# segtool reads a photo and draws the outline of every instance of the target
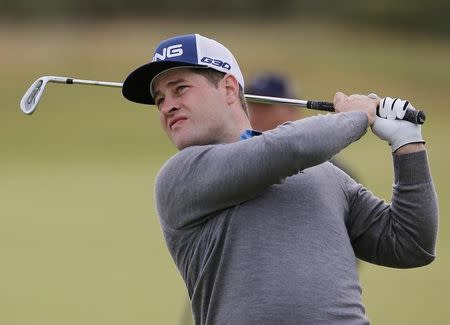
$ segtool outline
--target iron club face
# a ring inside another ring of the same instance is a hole
[[[44,92],[46,86],[48,82],[63,83],[69,83],[70,78],[54,76],[44,76],[39,78],[31,85],[22,98],[20,102],[20,107],[22,111],[26,114],[31,115],[35,111],[38,104]]]
[[[32,114],[35,110],[44,91],[45,87],[48,82],[48,77],[41,77],[34,82],[25,93],[20,102],[20,107],[23,112],[28,115]]]

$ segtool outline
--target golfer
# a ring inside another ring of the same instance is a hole
[[[247,116],[242,73],[232,53],[220,43],[197,34],[176,36],[157,45],[152,61],[133,71],[124,82],[123,95],[134,103],[157,104],[161,125],[179,152],[168,160],[158,174],[156,185],[156,204],[167,246],[186,284],[196,324],[369,324],[363,305],[355,258],[379,265],[398,268],[409,268],[427,265],[434,260],[438,217],[437,199],[430,172],[420,126],[405,121],[380,118],[375,114],[378,103],[381,113],[388,109],[394,112],[409,103],[404,101],[387,99],[381,103],[377,96],[335,94],[334,103],[337,114],[320,115],[284,124],[272,130],[260,134],[252,130]],[[391,203],[384,202],[329,162],[330,158],[365,134],[369,126],[377,136],[389,143],[393,153],[394,176]]]

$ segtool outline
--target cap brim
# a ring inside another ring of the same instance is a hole
[[[122,88],[122,94],[127,99],[134,102],[143,104],[154,105],[154,101],[150,91],[150,86],[151,82],[156,76],[164,71],[172,68],[185,66],[188,67],[204,67],[200,65],[190,64],[185,62],[169,61],[157,61],[155,62],[151,62],[140,67],[130,73],[124,82]]]

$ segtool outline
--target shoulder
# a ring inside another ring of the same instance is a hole
[[[354,171],[349,166],[349,165],[341,160],[337,159],[334,157],[328,161],[344,172],[349,176],[355,180],[358,181],[359,178],[358,177]]]
[[[180,151],[168,159],[161,168],[158,173],[157,178],[157,184],[168,179],[179,179],[181,175],[185,174],[197,166],[196,162],[207,152],[212,148],[218,145],[207,145],[203,146],[194,146],[188,147]]]

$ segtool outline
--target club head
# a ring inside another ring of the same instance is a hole
[[[41,77],[36,80],[25,93],[20,102],[20,107],[22,111],[26,114],[30,115],[35,111],[37,106],[44,91],[46,85],[50,79],[49,77]]]

